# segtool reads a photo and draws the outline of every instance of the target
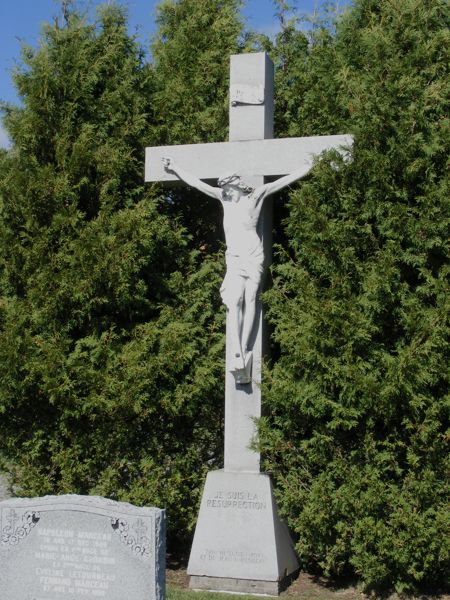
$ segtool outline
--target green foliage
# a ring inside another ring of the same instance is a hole
[[[152,99],[155,120],[150,129],[152,144],[158,145],[225,141],[228,136],[228,112],[229,56],[241,51],[249,42],[249,36],[244,32],[239,10],[242,4],[241,0],[165,0],[158,6],[157,23],[159,28],[152,45],[155,89]],[[212,252],[217,251],[223,238],[221,224],[220,207],[198,192],[174,189],[170,191],[171,202],[165,206],[168,214],[177,216],[193,235],[196,248]]]
[[[442,0],[357,0],[335,26],[329,15],[301,32],[286,0],[275,0],[282,31],[274,40],[244,32],[239,14],[240,0],[164,0],[159,8],[152,64],[144,64],[142,48],[127,34],[124,10],[108,4],[90,24],[68,3],[63,25],[45,26],[38,49],[24,48],[23,63],[14,76],[24,106],[2,108],[13,148],[0,152],[0,454],[12,466],[20,494],[95,493],[140,504],[155,504],[168,508],[172,547],[190,537],[205,471],[222,466],[224,312],[217,293],[223,271],[217,207],[190,191],[163,191],[143,184],[143,146],[226,140],[229,55],[259,44],[270,52],[277,68],[276,136],[354,133],[355,145],[350,163],[331,153],[290,198],[274,273],[274,287],[266,296],[274,332],[274,363],[266,374],[266,414],[260,426],[266,468],[274,475],[281,510],[298,537],[297,547],[303,566],[334,576],[356,572],[366,588],[426,589],[445,580],[449,549],[443,534],[449,526],[446,508],[449,329],[448,259],[449,191],[449,5]]]
[[[170,535],[182,541],[192,529],[205,468],[222,464],[223,309],[219,308],[217,294],[223,264],[213,253],[206,258],[191,246],[192,237],[153,189],[143,187],[143,150],[150,127],[155,135],[152,102],[156,82],[152,68],[144,64],[142,50],[127,33],[123,10],[109,6],[102,9],[95,24],[86,23],[73,8],[66,11],[66,24],[45,27],[38,50],[24,48],[24,65],[14,76],[24,104],[22,108],[5,107],[7,127],[13,142],[12,149],[0,155],[0,452],[13,466],[19,494],[72,493],[97,493],[138,503],[165,506],[169,511]]]
[[[335,46],[334,23],[334,15],[330,15],[326,5],[322,8],[324,12],[318,25],[317,20],[309,16],[297,17],[292,7],[284,0],[273,0],[277,7],[280,30],[273,41],[268,38],[260,37],[261,47],[270,54],[275,66],[275,86],[276,92],[275,115],[275,129],[277,137],[286,137],[324,135],[346,131],[348,110],[341,102],[340,90],[342,85],[339,69],[338,57]]]
[[[153,44],[152,52],[155,62],[155,79],[157,88],[154,98],[154,106],[160,144],[173,144],[224,141],[227,137],[228,116],[229,56],[239,51],[243,32],[239,11],[242,0],[164,0],[158,7],[157,23],[160,28]]]
[[[266,468],[274,474],[283,513],[298,536],[297,548],[303,564],[335,576],[355,571],[367,588],[394,587],[401,592],[438,585],[448,576],[448,471],[447,450],[449,336],[448,235],[450,218],[448,160],[450,148],[449,121],[449,36],[450,12],[448,3],[411,0],[396,2],[359,0],[341,21],[333,38],[328,30],[319,34],[328,40],[325,48],[300,47],[298,69],[304,61],[320,82],[325,80],[319,65],[329,63],[336,97],[332,103],[347,110],[345,129],[355,134],[355,148],[349,165],[332,155],[316,168],[314,176],[290,197],[290,212],[285,224],[289,242],[274,270],[274,288],[266,295],[280,356],[268,375],[266,390],[267,416],[261,424],[261,446],[266,456]],[[310,88],[310,103],[334,114],[324,120],[330,133],[336,133],[334,105],[323,101],[322,85]],[[301,110],[309,111],[306,101]]]

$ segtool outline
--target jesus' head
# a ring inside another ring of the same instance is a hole
[[[254,189],[253,187],[249,186],[243,182],[240,174],[236,173],[226,173],[219,177],[218,182],[218,186],[224,190],[224,198],[230,200],[238,201],[242,195],[247,195],[251,193]]]

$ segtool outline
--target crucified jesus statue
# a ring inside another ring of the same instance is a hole
[[[223,208],[223,223],[226,245],[226,274],[220,290],[222,299],[228,310],[230,328],[229,332],[233,359],[230,371],[236,374],[251,369],[252,350],[251,340],[256,310],[256,300],[262,278],[264,266],[263,243],[257,231],[258,222],[265,198],[287,186],[306,175],[312,169],[312,164],[307,164],[290,174],[256,188],[246,185],[238,173],[225,174],[218,179],[218,187],[211,186],[192,174],[182,169],[170,158],[162,158],[165,170],[173,173],[190,187],[195,188],[209,196],[220,201]],[[237,382],[246,382],[236,377]]]

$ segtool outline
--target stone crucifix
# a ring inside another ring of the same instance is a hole
[[[226,257],[227,271],[220,291],[223,301],[227,308],[229,329],[227,329],[231,360],[229,366],[237,384],[251,384],[252,366],[252,335],[255,324],[257,295],[259,291],[264,269],[264,254],[263,241],[258,232],[258,223],[265,199],[305,175],[311,168],[306,164],[293,173],[280,178],[271,183],[262,184],[255,189],[246,183],[238,173],[227,173],[218,178],[218,187],[212,186],[180,167],[167,157],[162,160],[166,171],[173,173],[188,185],[221,202],[223,213],[223,224],[226,242]]]
[[[315,157],[325,150],[351,145],[351,137],[346,135],[299,138],[273,139],[273,65],[266,53],[250,53],[231,56],[230,75],[229,142],[146,148],[145,180],[149,182],[173,182],[179,180],[220,202],[223,210],[223,222],[226,241],[226,255],[227,271],[220,291],[227,310],[226,343],[225,442],[225,471],[259,472],[260,455],[249,447],[255,435],[255,420],[261,416],[261,393],[258,385],[261,381],[261,362],[267,346],[260,298],[262,275],[271,261],[272,249],[272,209],[268,197],[307,174],[313,166]],[[278,178],[266,184],[267,177]]]
[[[230,72],[229,142],[146,148],[145,180],[150,182],[183,183],[199,190],[221,204],[226,242],[227,271],[220,291],[227,310],[226,340],[225,423],[224,470],[209,471],[206,480],[188,566],[191,588],[276,595],[298,571],[298,563],[287,528],[279,518],[270,477],[260,471],[260,454],[250,447],[256,433],[256,421],[261,415],[261,364],[267,344],[260,294],[263,274],[272,257],[272,218],[271,195],[305,175],[311,170],[316,157],[326,150],[352,146],[352,137],[347,135],[300,138],[273,139],[273,64],[264,52],[231,56]]]

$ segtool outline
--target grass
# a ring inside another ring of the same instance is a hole
[[[294,581],[288,589],[280,595],[287,600],[361,600],[365,596],[358,589],[349,583],[340,587],[331,586],[326,580],[319,579],[305,573],[301,573],[297,580]],[[231,594],[215,592],[201,591],[195,591],[188,589],[189,578],[186,573],[185,569],[173,569],[167,570],[167,600],[255,600],[255,596],[253,595],[235,593]]]
[[[178,588],[169,584],[167,587],[167,600],[215,600],[222,599],[230,600],[230,594],[202,591],[195,591]],[[255,600],[255,596],[248,595],[232,594],[232,600]]]
[[[365,596],[355,586],[355,581],[344,581],[334,584],[324,578],[301,572],[298,578],[292,582],[288,589],[281,594],[281,598],[287,600],[362,600]],[[166,574],[167,600],[255,600],[255,596],[247,594],[210,592],[206,591],[194,591],[189,589],[189,577],[186,571],[188,553],[184,555],[176,557],[172,555],[168,555]],[[441,600],[450,600],[449,598]]]

